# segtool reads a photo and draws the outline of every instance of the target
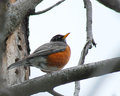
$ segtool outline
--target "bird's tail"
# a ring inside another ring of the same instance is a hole
[[[22,60],[17,62],[16,62],[12,64],[9,66],[8,66],[7,70],[9,70],[19,66],[23,66],[23,65],[27,66],[26,62],[27,64],[26,60]],[[29,65],[28,64],[28,66],[29,66]]]

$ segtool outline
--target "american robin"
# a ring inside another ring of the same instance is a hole
[[[65,34],[67,35],[57,35],[52,38],[49,43],[44,44],[38,48],[30,55],[24,59],[15,63],[11,64],[8,68],[8,69],[12,69],[12,68],[24,65],[25,66],[32,66],[36,67],[40,69],[44,72],[48,73],[62,69],[67,63],[69,60],[71,52],[70,48],[67,44],[66,42],[66,38],[70,33]]]

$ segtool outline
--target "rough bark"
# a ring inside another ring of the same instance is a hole
[[[4,51],[2,48],[0,51],[1,51],[1,55],[2,55],[0,59],[1,59],[1,70],[0,70],[2,74],[0,75],[1,77],[2,83],[1,81],[2,85],[1,87],[0,85],[0,87],[4,88],[3,87],[14,84],[20,83],[28,79],[29,75],[29,69],[27,66],[26,68],[24,67],[17,68],[13,70],[8,71],[7,68],[9,65],[23,58],[29,54],[29,50],[28,37],[28,23],[27,16],[25,16],[21,22],[20,21],[19,25],[14,28],[15,29],[14,31],[10,33],[12,34],[7,34],[7,38],[6,39],[6,35],[3,35],[6,29],[0,30],[1,31],[1,35],[2,35],[1,39],[3,39],[3,42],[0,43],[2,47],[2,44],[4,44]],[[6,27],[6,24],[10,21],[5,21],[6,19],[7,10],[6,9],[6,13],[3,17],[3,14],[1,18],[5,18],[5,20],[3,19],[4,20],[3,23],[4,23],[3,26],[5,29],[4,24]],[[15,0],[10,0],[9,2],[10,4],[15,2]],[[6,6],[8,3],[8,1],[5,6],[8,7],[10,6]]]
[[[26,37],[24,33],[27,31],[25,30],[24,30],[22,26],[24,25],[20,24],[13,33],[14,34],[11,34],[8,38],[6,42],[6,55],[3,57],[5,58],[3,62],[4,64],[3,63],[4,67],[3,66],[4,70],[4,71],[6,71],[6,70],[7,67],[11,64],[17,61],[22,59],[29,54],[28,53],[27,47],[28,45],[26,43],[26,39],[25,39]],[[7,83],[11,85],[14,84],[20,83],[26,80],[27,78],[28,80],[29,74],[29,68],[26,67],[26,69],[23,65],[23,67],[12,69],[14,70],[9,70],[9,71],[7,70],[7,72],[5,72],[4,73],[8,75],[7,78],[8,76],[7,80]],[[5,74],[4,76],[6,76]]]
[[[7,22],[4,27],[4,29],[1,35],[0,36],[0,45],[4,45],[3,46],[2,52],[4,48],[5,50],[5,45],[2,43],[5,43],[5,41],[9,35],[13,33],[16,29],[16,26],[17,28],[26,15],[28,13],[32,10],[35,9],[36,6],[41,2],[43,1],[41,0],[18,0],[14,3],[9,5],[8,10],[6,12],[5,19]]]
[[[0,80],[1,84],[0,82],[0,88],[3,88],[4,86],[4,81],[2,71],[2,59],[4,51],[4,47],[2,46],[5,46],[5,43],[2,43],[1,38],[4,36],[1,36],[2,33],[4,33],[4,29],[5,25],[4,27],[6,20],[6,18],[5,18],[7,10],[8,9],[7,6],[8,1],[6,0],[1,0],[0,3],[0,18],[1,16],[0,20]]]

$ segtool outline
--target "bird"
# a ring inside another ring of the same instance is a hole
[[[38,68],[42,71],[48,73],[49,73],[63,69],[63,68],[68,62],[70,58],[71,52],[71,50],[69,46],[66,41],[66,37],[71,33],[68,33],[64,35],[59,34],[54,36],[53,36],[49,43],[46,43],[37,48],[34,52],[27,57],[10,65],[7,69],[9,70],[19,66],[32,66]]]

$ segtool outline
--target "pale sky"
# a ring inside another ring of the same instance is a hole
[[[71,33],[67,38],[67,43],[70,45],[72,53],[71,56],[69,63],[66,65],[64,69],[67,68],[75,66],[78,64],[79,59],[81,51],[86,41],[86,10],[84,9],[83,0],[67,0],[60,5],[50,11],[40,15],[30,17],[30,39],[29,37],[31,52],[32,52],[38,47],[43,44],[49,42],[52,37],[57,34],[63,34],[63,35],[69,32]],[[118,52],[120,42],[120,38],[119,34],[120,26],[119,28],[120,22],[120,14],[100,4],[94,0],[90,0],[92,1],[93,9],[93,34],[96,44],[97,42],[97,46],[96,48],[94,47],[90,50],[89,51],[88,55],[87,55],[85,63],[88,63],[98,61],[115,57],[119,56]],[[112,74],[84,80],[81,81],[81,89],[80,96],[120,96],[119,88],[120,76],[119,77],[120,72]],[[64,95],[67,96],[73,96],[74,90],[74,83],[75,82],[60,86],[55,88],[57,92],[59,92]],[[39,11],[49,7],[49,6],[54,4],[58,1],[56,0],[52,1],[48,0],[44,0],[41,4],[38,5],[36,11]],[[31,67],[31,78],[37,77],[42,75],[46,73],[41,72],[39,69]],[[48,93],[42,93],[31,95],[34,96],[53,96]]]

